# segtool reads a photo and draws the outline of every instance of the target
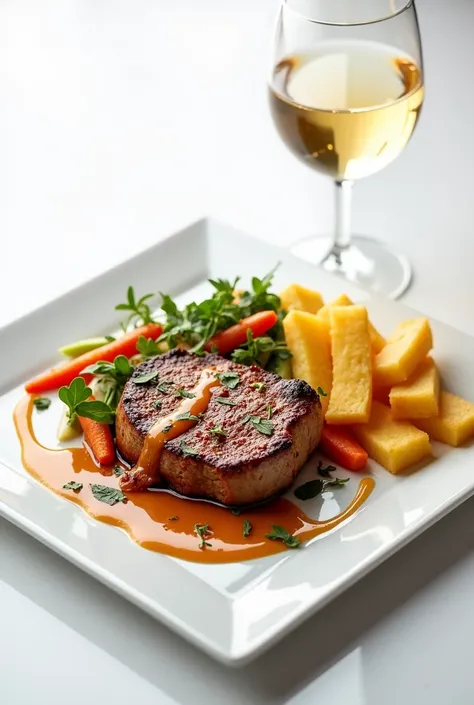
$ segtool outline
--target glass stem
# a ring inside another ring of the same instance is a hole
[[[335,235],[333,249],[333,253],[339,265],[341,263],[341,253],[350,247],[351,237],[352,193],[353,181],[343,180],[335,182],[336,191],[335,210]]]

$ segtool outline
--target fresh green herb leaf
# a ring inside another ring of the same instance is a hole
[[[176,416],[175,419],[177,421],[182,421],[180,420],[186,421],[190,421],[197,422],[200,420],[199,416],[191,414],[190,412],[186,412]]]
[[[158,374],[159,373],[155,370],[148,373],[132,378],[133,382],[136,384],[145,384],[151,381],[156,378],[157,378]]]
[[[297,548],[300,544],[300,540],[296,537],[292,535],[283,527],[277,525],[273,525],[271,533],[266,534],[266,538],[269,538],[270,540],[281,541],[290,548]]]
[[[114,475],[117,477],[119,477],[124,474],[125,470],[120,466],[119,465],[115,465],[113,471]]]
[[[233,509],[232,507],[231,513],[235,516],[239,516],[242,512],[241,508],[235,507]]]
[[[83,482],[70,481],[63,485],[63,489],[72,490],[76,492],[79,492],[83,487]]]
[[[179,396],[177,397],[192,399],[196,397],[196,395],[181,388],[176,388],[175,391],[175,396]]]
[[[167,434],[170,432],[173,427],[173,424],[171,423],[167,425],[162,429],[162,433],[166,435]]]
[[[104,336],[106,341],[109,342],[115,342],[116,338],[115,337],[110,335],[105,335],[107,336]]]
[[[174,515],[169,517],[168,516],[168,521],[174,521],[179,520],[179,516],[178,515]]]
[[[120,502],[127,503],[127,497],[118,489],[109,486],[97,484],[90,484],[93,496],[98,500],[111,506],[115,505],[115,504]]]
[[[320,476],[323,477],[331,478],[331,474],[330,473],[335,471],[337,470],[336,466],[332,465],[330,465],[324,466],[322,461],[319,461],[317,471]]]
[[[59,398],[65,403],[68,408],[68,423],[71,424],[76,420],[77,416],[81,416],[104,423],[109,424],[113,423],[115,419],[115,412],[109,405],[104,402],[95,400],[89,402],[88,400],[92,393],[91,388],[87,387],[82,377],[78,377],[73,380],[69,386],[64,386],[59,389],[58,394]]]
[[[226,438],[228,434],[225,432],[221,424],[217,425],[216,425],[212,428],[209,431],[210,434],[216,437],[221,437]]]
[[[160,409],[162,406],[162,401],[158,400],[155,400],[153,404],[154,408],[156,409]]]
[[[236,402],[227,397],[223,397],[219,396],[218,397],[214,397],[215,401],[220,404],[223,405],[232,406],[236,406],[237,404]]]
[[[138,352],[144,357],[153,357],[159,355],[161,351],[156,342],[156,341],[151,338],[146,338],[142,335],[138,339],[136,347]]]
[[[241,422],[243,424],[250,422],[254,427],[258,431],[263,435],[272,436],[274,432],[274,426],[272,422],[268,419],[263,419],[258,416],[247,415]]]
[[[222,385],[230,389],[235,389],[240,382],[240,375],[234,372],[226,371],[228,372],[216,373],[215,375]]]
[[[51,399],[44,397],[38,397],[33,400],[33,403],[36,409],[40,411],[46,410],[50,407],[51,403]]]
[[[284,341],[278,342],[268,335],[254,338],[252,331],[248,328],[247,335],[247,343],[233,351],[231,355],[232,360],[240,364],[249,365],[259,365],[263,367],[268,360],[269,356],[283,360],[288,359],[292,356]]]
[[[294,490],[294,494],[298,499],[303,500],[307,500],[312,499],[321,494],[323,490],[325,485],[324,480],[316,479],[305,483],[301,485]]]
[[[252,287],[251,291],[245,291],[240,293],[239,298],[239,303],[245,316],[248,316],[263,310],[271,310],[278,311],[280,307],[280,298],[275,294],[269,292],[273,279],[275,271],[279,265],[277,264],[272,270],[261,279],[253,277],[251,283]]]
[[[191,447],[186,444],[184,440],[182,440],[180,444],[180,448],[185,458],[186,457],[198,457],[199,453]]]
[[[81,373],[92,374],[98,376],[106,391],[103,401],[107,403],[115,410],[122,394],[125,384],[132,374],[134,369],[125,355],[118,355],[113,362],[104,361],[100,361],[85,368]]]
[[[261,382],[254,382],[256,383],[252,383],[250,386],[257,391],[261,392],[265,391],[266,387],[265,383]]]
[[[267,419],[269,420],[272,418],[273,414],[273,410],[271,406],[272,405],[267,405]]]
[[[123,331],[127,329],[132,322],[136,328],[139,325],[146,325],[156,321],[154,321],[150,307],[146,302],[154,296],[154,294],[147,294],[136,300],[134,289],[131,285],[127,290],[127,302],[116,306],[114,310],[125,311],[129,311],[129,316],[122,324]]]
[[[172,384],[171,382],[167,381],[163,381],[159,383],[158,383],[157,387],[156,387],[158,391],[164,394],[168,394],[170,390],[169,388]]]
[[[243,523],[243,535],[244,537],[248,537],[250,534],[252,530],[252,525],[250,521],[246,519],[245,519]]]
[[[349,482],[350,478],[335,478],[333,479],[325,482],[324,485],[324,489],[325,489],[329,487],[339,487],[343,486],[348,482]]]
[[[206,542],[206,538],[211,534],[208,523],[204,524],[198,524],[198,523],[194,525],[194,530],[201,539],[199,546],[200,549],[205,549],[205,547],[210,547],[213,545],[207,541]]]
[[[115,412],[109,405],[102,401],[95,400],[89,401],[82,402],[76,406],[76,412],[78,416],[91,419],[100,423],[109,424],[113,424],[115,420]]]
[[[319,386],[318,385],[317,391],[319,395],[325,397],[329,395]]]

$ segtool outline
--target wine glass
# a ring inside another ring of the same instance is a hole
[[[421,40],[414,0],[282,0],[275,33],[273,67],[269,88],[269,97],[272,116],[281,139],[299,159],[314,169],[333,178],[336,186],[336,220],[334,236],[308,238],[292,246],[293,253],[304,259],[320,264],[327,270],[394,298],[399,297],[411,282],[411,268],[406,258],[375,239],[351,234],[351,200],[354,181],[375,173],[393,161],[406,146],[418,121],[424,97],[423,66]]]

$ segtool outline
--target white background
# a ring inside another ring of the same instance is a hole
[[[330,230],[333,216],[331,183],[297,163],[278,141],[267,112],[265,84],[271,29],[278,0],[0,0],[0,325],[9,321],[153,243],[177,227],[209,213],[272,242],[284,244],[310,233]],[[0,520],[0,704],[5,705],[71,705],[102,702],[151,704],[262,705],[330,703],[334,705],[469,705],[473,702],[472,637],[474,626],[474,536],[471,500],[397,555],[253,665],[234,671],[221,667],[13,527]],[[374,234],[405,252],[415,266],[415,280],[405,302],[474,335],[473,231],[474,93],[474,3],[470,0],[418,0],[425,52],[427,97],[420,125],[406,152],[385,171],[355,187],[355,230]]]

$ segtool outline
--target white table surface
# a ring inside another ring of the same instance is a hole
[[[270,32],[278,0],[8,0],[1,0],[0,11],[0,325],[7,322],[151,244],[171,230],[209,213],[269,240],[285,243],[312,232],[329,230],[332,222],[332,185],[297,163],[278,141],[266,110],[265,80]],[[0,703],[4,705],[75,705],[100,702],[154,704],[347,705],[471,705],[473,701],[472,636],[474,625],[474,536],[471,500],[400,552],[262,658],[238,671],[220,666],[6,522],[0,520]],[[356,187],[354,217],[356,230],[372,233],[407,252],[417,276],[404,301],[474,335],[472,312],[474,243],[472,176],[474,151],[472,67],[474,63],[474,2],[470,0],[422,0],[418,2],[425,46],[427,97],[423,117],[414,139],[400,159],[384,171]]]

